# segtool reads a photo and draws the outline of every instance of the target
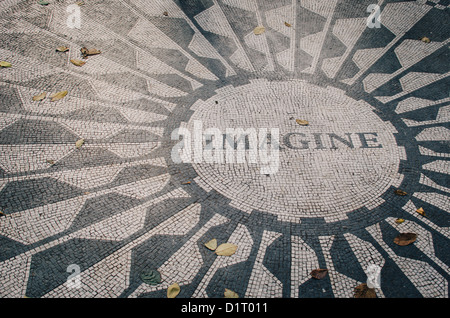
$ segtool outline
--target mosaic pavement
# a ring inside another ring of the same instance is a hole
[[[85,0],[80,7],[80,28],[68,27],[69,6],[76,1],[51,1],[47,6],[34,1],[7,0],[0,2],[0,60],[13,64],[0,69],[0,239],[1,297],[166,297],[167,286],[178,282],[183,298],[222,297],[225,288],[235,291],[241,297],[353,297],[354,288],[367,280],[366,269],[370,264],[381,267],[381,286],[375,289],[378,297],[448,297],[450,266],[449,239],[450,173],[449,1],[351,0]],[[174,163],[170,153],[179,140],[172,140],[172,132],[178,128],[192,129],[199,120],[205,128],[279,128],[279,163],[277,173],[261,173],[260,163],[224,164],[202,162]],[[233,256],[218,256],[203,245],[213,238],[239,246]],[[161,285],[144,284],[139,276],[149,268],[161,272]],[[57,102],[31,100],[44,91],[49,94],[67,89],[68,95]],[[417,240],[409,246],[398,246],[392,241],[399,233],[416,232]],[[88,57],[80,68],[69,61],[81,58],[80,47],[101,49],[101,54]],[[379,4],[381,27],[368,27],[369,6]],[[73,265],[80,269],[78,289],[67,283]],[[310,272],[321,267],[330,271],[323,280],[311,279]],[[265,32],[256,36],[253,29],[264,25]],[[309,127],[296,124],[297,119],[309,120]],[[69,52],[55,52],[60,45],[68,46]],[[408,192],[404,197],[394,194],[396,188]],[[86,142],[78,149],[74,143],[81,138]],[[423,207],[426,217],[415,211]]]

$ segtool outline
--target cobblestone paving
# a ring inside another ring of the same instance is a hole
[[[371,264],[381,268],[377,297],[448,297],[450,268],[449,238],[450,168],[449,1],[357,0],[87,0],[80,6],[80,28],[69,27],[74,1],[49,1],[47,6],[34,1],[7,0],[0,2],[0,60],[11,63],[11,67],[0,67],[0,297],[166,297],[167,287],[177,282],[181,290],[178,298],[223,297],[226,287],[242,297],[354,297],[354,287],[367,282],[367,269]],[[199,121],[206,128],[225,133],[227,128],[279,129],[279,163],[276,173],[261,173],[261,163],[173,162],[172,151],[178,142],[171,135],[176,128],[192,130]],[[228,242],[239,246],[232,256],[219,256],[203,245],[214,237],[219,244]],[[376,2],[380,8],[380,27],[368,27],[368,7]],[[141,273],[155,269],[162,275],[162,283],[152,286],[141,281]],[[398,246],[393,240],[401,233],[416,233],[418,240],[407,246]],[[46,92],[47,96],[67,89],[64,99],[33,101],[33,96]],[[81,47],[100,49],[101,53],[82,59]],[[310,272],[319,268],[329,270],[324,279],[311,278]],[[76,58],[87,62],[80,67],[69,62]],[[253,30],[262,25],[266,31],[256,36]],[[308,120],[309,126],[298,125],[296,119]],[[67,46],[68,52],[55,52],[58,46]],[[80,274],[73,279],[73,268],[79,268]],[[408,194],[395,195],[397,188]],[[74,144],[84,138],[81,148]]]

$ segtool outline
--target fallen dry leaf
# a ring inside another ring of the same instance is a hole
[[[417,208],[416,212],[425,217],[426,217],[426,215],[424,209],[422,207],[418,209]]]
[[[84,47],[80,49],[81,53],[85,59],[86,58],[89,56],[96,55],[101,53],[101,51],[96,49],[88,49],[85,47]]]
[[[168,16],[168,12],[166,11],[164,11],[163,14],[164,16]]]
[[[259,35],[265,32],[265,27],[263,26],[257,26],[253,31],[255,35]]]
[[[310,273],[313,278],[318,279],[322,279],[327,275],[328,271],[327,269],[315,269]]]
[[[235,292],[226,288],[225,287],[224,297],[227,298],[239,298],[238,294]]]
[[[56,51],[61,52],[65,52],[69,51],[69,48],[65,46],[60,46],[56,48]]]
[[[296,118],[296,123],[302,126],[306,126],[309,125],[309,122],[305,120],[297,119]]]
[[[236,251],[238,246],[230,243],[225,243],[220,245],[216,248],[215,253],[220,256],[229,256],[233,255]]]
[[[45,98],[47,94],[48,93],[44,92],[35,96],[33,96],[32,100],[35,101],[40,101],[44,99],[45,99]]]
[[[417,234],[413,233],[401,233],[394,239],[394,243],[400,246],[405,246],[415,242],[416,238],[417,238]]]
[[[47,162],[48,163],[52,165],[56,164],[55,163],[55,161],[50,159],[48,159]]]
[[[80,139],[76,142],[75,146],[76,144],[76,148],[80,148],[84,143],[85,141],[84,139]]]
[[[182,183],[182,185],[187,185],[192,183],[190,182],[189,180],[188,182]]]
[[[12,65],[12,64],[6,61],[0,61],[0,67],[4,68],[11,67]]]
[[[398,219],[397,218],[395,222],[398,224],[400,224],[404,222],[406,220],[399,218]]]
[[[6,214],[4,214],[4,213],[0,211],[0,216],[6,216]]]
[[[213,239],[208,242],[204,244],[207,248],[214,251],[215,249],[216,251],[217,245],[217,240],[215,239]]]
[[[425,43],[429,43],[432,41],[427,37],[423,37],[422,36],[421,41]]]
[[[167,298],[175,298],[180,292],[180,287],[177,283],[173,283],[175,284],[170,285],[167,290]]]
[[[377,298],[375,291],[375,289],[371,288],[368,287],[366,283],[365,283],[358,285],[354,290],[354,297],[357,298]]]
[[[86,62],[81,60],[75,59],[71,59],[70,62],[75,65],[80,67],[84,65],[85,63],[86,65]]]
[[[68,93],[68,91],[62,91],[55,93],[50,96],[51,100],[51,102],[53,102],[61,99],[65,97]]]
[[[292,26],[290,23],[286,22],[285,21],[285,26],[290,27]]]
[[[408,194],[404,191],[399,189],[398,189],[394,191],[395,194],[400,196],[404,196]]]

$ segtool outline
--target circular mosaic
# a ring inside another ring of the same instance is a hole
[[[250,84],[237,87],[227,87],[206,101],[194,105],[195,112],[190,119],[188,127],[194,137],[203,137],[204,159],[200,160],[196,149],[192,150],[192,158],[195,158],[194,169],[207,184],[246,210],[254,209],[275,214],[285,220],[297,220],[301,217],[324,217],[329,221],[344,218],[346,213],[361,207],[382,194],[393,184],[397,184],[402,178],[398,172],[402,151],[396,144],[394,127],[380,119],[369,104],[363,101],[357,101],[345,95],[344,91],[330,87],[321,87],[302,81],[273,82],[258,80]],[[211,139],[208,135],[211,130],[221,138],[217,148],[214,142],[205,143]],[[306,126],[296,123],[299,118],[309,121]],[[269,134],[276,129],[277,137]],[[212,158],[206,158],[206,153],[211,153]],[[196,141],[191,140],[194,149]]]

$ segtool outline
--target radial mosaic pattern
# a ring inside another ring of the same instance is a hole
[[[225,287],[246,298],[263,297],[354,297],[354,288],[367,280],[367,269],[371,264],[381,268],[381,285],[375,289],[377,297],[448,297],[450,272],[449,233],[450,189],[449,1],[337,0],[87,0],[78,5],[80,28],[72,26],[75,1],[50,1],[46,6],[36,1],[5,0],[0,3],[0,61],[11,62],[11,67],[0,67],[0,296],[5,297],[166,297],[167,286],[178,282],[182,298],[223,297]],[[201,140],[206,149],[219,141],[244,153],[245,161],[207,160],[207,153],[193,153],[192,161],[174,162],[173,152],[180,140],[172,132],[180,127],[195,136],[198,126],[215,137]],[[248,138],[241,144],[229,139],[226,129],[262,131],[267,139],[261,146],[276,143],[279,161],[259,156],[253,162]],[[239,246],[232,256],[219,256],[203,245],[212,239]],[[140,275],[150,270],[161,272],[162,282],[154,286],[143,282]],[[401,233],[416,233],[418,240],[407,246],[398,246],[393,240]],[[32,100],[44,91],[48,95],[65,90],[69,93],[60,101]],[[100,49],[101,54],[82,59],[81,47]],[[377,27],[368,6],[378,4],[381,24]],[[79,286],[69,285],[73,268],[80,268]],[[329,269],[325,279],[311,278],[312,269]],[[69,60],[80,59],[87,63],[78,67]],[[256,26],[264,26],[264,33],[254,34]],[[309,121],[308,127],[297,124],[297,119]],[[408,193],[401,197],[394,193],[398,188]],[[68,52],[56,52],[59,46],[67,46]],[[422,207],[426,216],[415,212]],[[81,148],[74,144],[84,138]]]

